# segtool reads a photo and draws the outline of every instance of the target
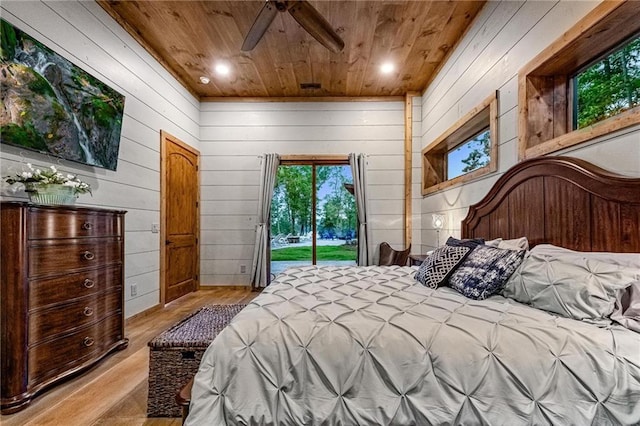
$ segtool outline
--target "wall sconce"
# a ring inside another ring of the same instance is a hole
[[[439,247],[439,236],[440,230],[444,228],[445,222],[445,215],[441,214],[433,214],[432,217],[432,222],[433,226],[436,231],[437,235],[437,247]]]

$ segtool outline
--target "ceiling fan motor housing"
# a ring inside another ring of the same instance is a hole
[[[288,1],[284,0],[286,1],[274,1],[276,9],[281,12],[283,12],[287,11],[288,7]]]

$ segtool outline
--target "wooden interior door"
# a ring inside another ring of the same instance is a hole
[[[162,229],[161,236],[161,303],[168,303],[190,292],[197,291],[199,284],[199,152],[195,149],[163,131],[161,135],[161,201],[162,205],[161,212]]]

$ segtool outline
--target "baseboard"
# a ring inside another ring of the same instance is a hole
[[[161,304],[157,304],[145,310],[133,315],[132,316],[125,319],[125,326],[129,326],[131,322],[148,316],[164,308],[162,306]]]
[[[252,287],[248,285],[200,285],[199,290],[197,291],[226,290],[243,290],[247,292],[252,291]],[[125,319],[125,326],[129,326],[130,322],[135,321],[150,315],[164,308],[164,305],[158,304],[131,316]]]
[[[199,290],[207,291],[219,289],[230,290],[245,290],[250,291],[252,286],[248,285],[205,285],[201,284],[199,288]]]

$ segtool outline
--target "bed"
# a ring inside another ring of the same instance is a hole
[[[595,277],[613,283],[618,298],[640,279],[640,179],[625,179],[575,159],[556,157],[524,161],[503,175],[483,200],[472,207],[462,225],[462,238],[511,239],[526,236],[532,249],[502,289],[514,298],[498,294],[476,301],[449,287],[429,288],[415,281],[417,267],[304,267],[287,269],[231,322],[207,350],[194,381],[188,425],[220,424],[337,425],[437,425],[640,424],[640,333],[604,317],[589,317],[593,309],[612,309],[611,301],[597,296],[593,305],[570,302],[539,310],[535,294],[517,285],[526,282],[538,256],[548,266],[569,258],[560,274],[583,262],[590,269],[585,282]],[[586,310],[586,317],[579,320],[552,311],[566,309],[571,315]],[[571,280],[557,280],[570,286],[585,285],[570,276]],[[558,294],[563,286],[544,287]]]

